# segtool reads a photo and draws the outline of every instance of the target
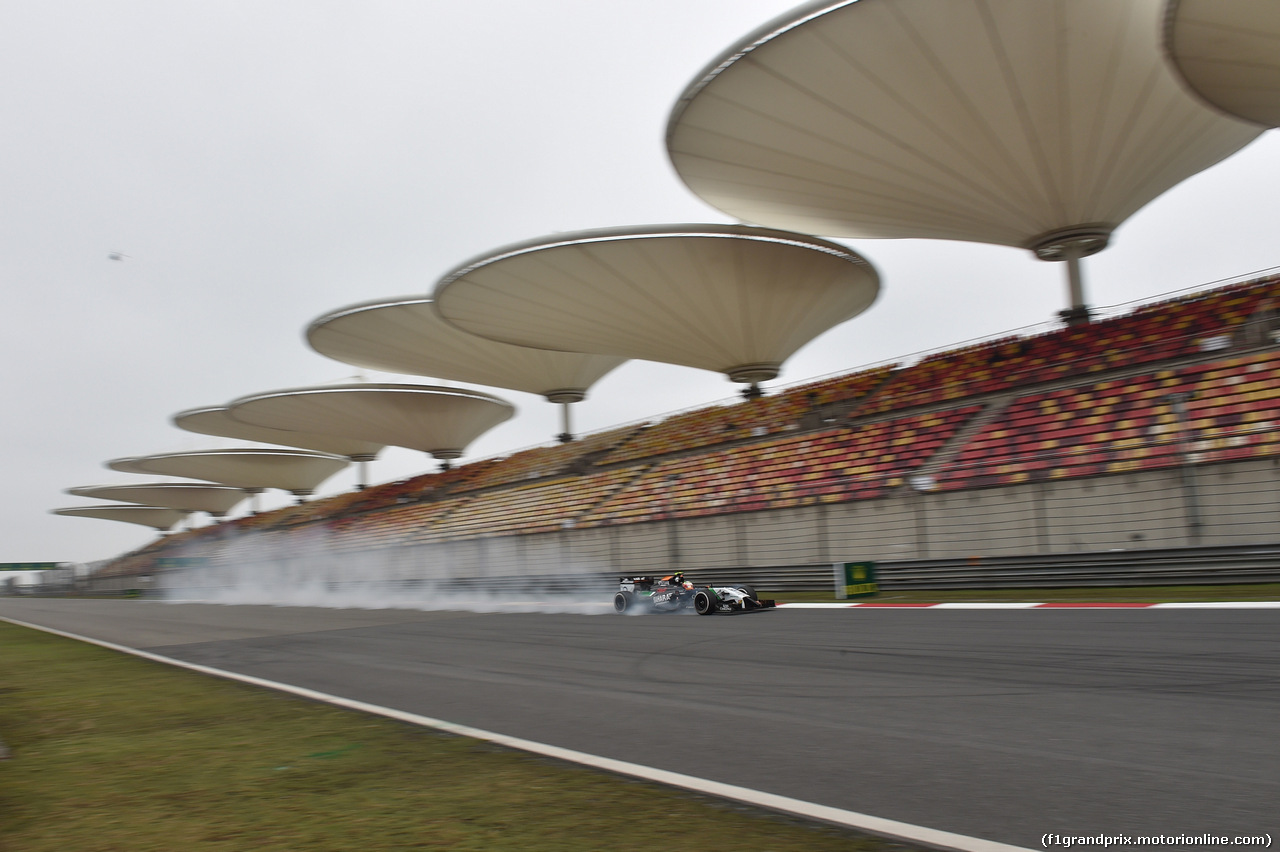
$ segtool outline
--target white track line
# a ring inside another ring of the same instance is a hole
[[[1154,604],[1155,607],[1164,608],[1197,609],[1213,608],[1234,609],[1257,609],[1280,608],[1280,601],[1248,601],[1226,602],[1170,602]]]
[[[778,603],[776,608],[803,609],[844,608],[849,608],[858,605],[851,603]]]
[[[1112,609],[1120,610],[1165,608],[1170,609],[1271,609],[1280,608],[1280,601],[1224,601],[1220,602],[1168,602],[1162,603],[1082,602],[947,602],[926,604],[861,602],[838,603],[778,603],[778,608],[799,609],[843,609],[860,608],[894,610],[935,609]]]
[[[1013,602],[947,602],[936,604],[935,608],[962,609],[1026,609],[1039,607],[1039,603]]]
[[[193,663],[6,617],[0,616],[1,621],[96,645],[104,648],[201,673],[296,695],[309,699],[471,738],[493,742],[507,747],[683,789],[888,837],[917,843],[938,849],[965,852],[1030,852],[1027,848],[1000,843],[864,814],[628,762],[549,745],[324,693],[305,688]]]

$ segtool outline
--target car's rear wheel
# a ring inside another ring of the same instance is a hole
[[[714,613],[717,608],[717,600],[711,592],[707,590],[700,590],[695,593],[693,603],[695,611],[698,615],[708,615]]]
[[[625,613],[633,606],[633,597],[632,593],[625,591],[620,591],[615,595],[614,602],[614,608],[617,613]]]

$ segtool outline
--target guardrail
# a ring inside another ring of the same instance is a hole
[[[1031,556],[879,562],[878,577],[883,588],[903,589],[1028,588],[1108,586],[1239,584],[1280,582],[1280,545],[1209,547],[1093,552]]]
[[[1280,582],[1280,544],[1253,546],[1184,548],[1070,553],[1028,556],[892,561],[877,562],[878,582],[883,589],[939,589],[1030,588],[1165,585],[1206,585]],[[689,567],[689,574],[700,583],[745,582],[770,591],[826,591],[834,588],[831,564],[703,570]]]
[[[1251,546],[1205,547],[1070,553],[1028,556],[892,561],[877,562],[878,580],[883,590],[939,589],[1029,588],[1280,583],[1280,544]],[[612,595],[622,571],[573,574],[375,581],[352,579],[326,584],[333,590],[378,588],[456,594],[532,595],[559,594]],[[831,563],[706,569],[693,565],[684,567],[693,581],[703,584],[749,583],[761,591],[778,592],[810,591],[829,592],[835,588]],[[657,568],[649,573],[666,574],[669,568]],[[193,593],[212,591],[196,588]]]
[[[1255,546],[1203,547],[1070,553],[1026,556],[890,561],[877,562],[877,580],[884,590],[931,589],[1033,588],[1280,583],[1280,544]],[[746,583],[771,592],[834,591],[832,563],[704,569],[691,565],[684,568],[694,582],[709,584]],[[442,581],[441,586],[456,590],[484,588],[507,591],[535,588],[615,588],[619,572],[533,580],[516,577]],[[654,573],[667,573],[668,569],[659,569]]]

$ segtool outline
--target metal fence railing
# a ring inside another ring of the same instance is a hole
[[[1280,544],[1263,546],[1227,547],[1193,547],[1151,550],[1092,552],[1041,556],[924,560],[881,563],[877,570],[882,587],[890,589],[948,589],[1027,588],[1280,583]]]
[[[1222,547],[1187,547],[1141,550],[1070,553],[1036,556],[885,561],[877,564],[878,581],[883,590],[909,590],[1218,585],[1280,583],[1280,543],[1269,545]],[[331,591],[380,589],[389,592],[449,595],[474,593],[501,596],[527,596],[540,599],[562,595],[609,597],[623,572],[592,571],[547,577],[503,576],[384,580],[341,580],[327,584]],[[698,584],[723,585],[748,582],[762,592],[779,593],[806,591],[829,592],[834,590],[832,563],[808,564],[687,569],[689,578]],[[178,595],[197,599],[218,589],[216,573]],[[124,592],[102,588],[96,592]]]

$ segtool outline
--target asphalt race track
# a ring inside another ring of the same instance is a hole
[[[175,657],[528,739],[989,840],[1039,849],[1041,834],[1276,834],[1280,821],[1280,610],[884,610],[785,610],[738,616],[617,616],[245,607],[132,601],[0,599],[0,615]]]

